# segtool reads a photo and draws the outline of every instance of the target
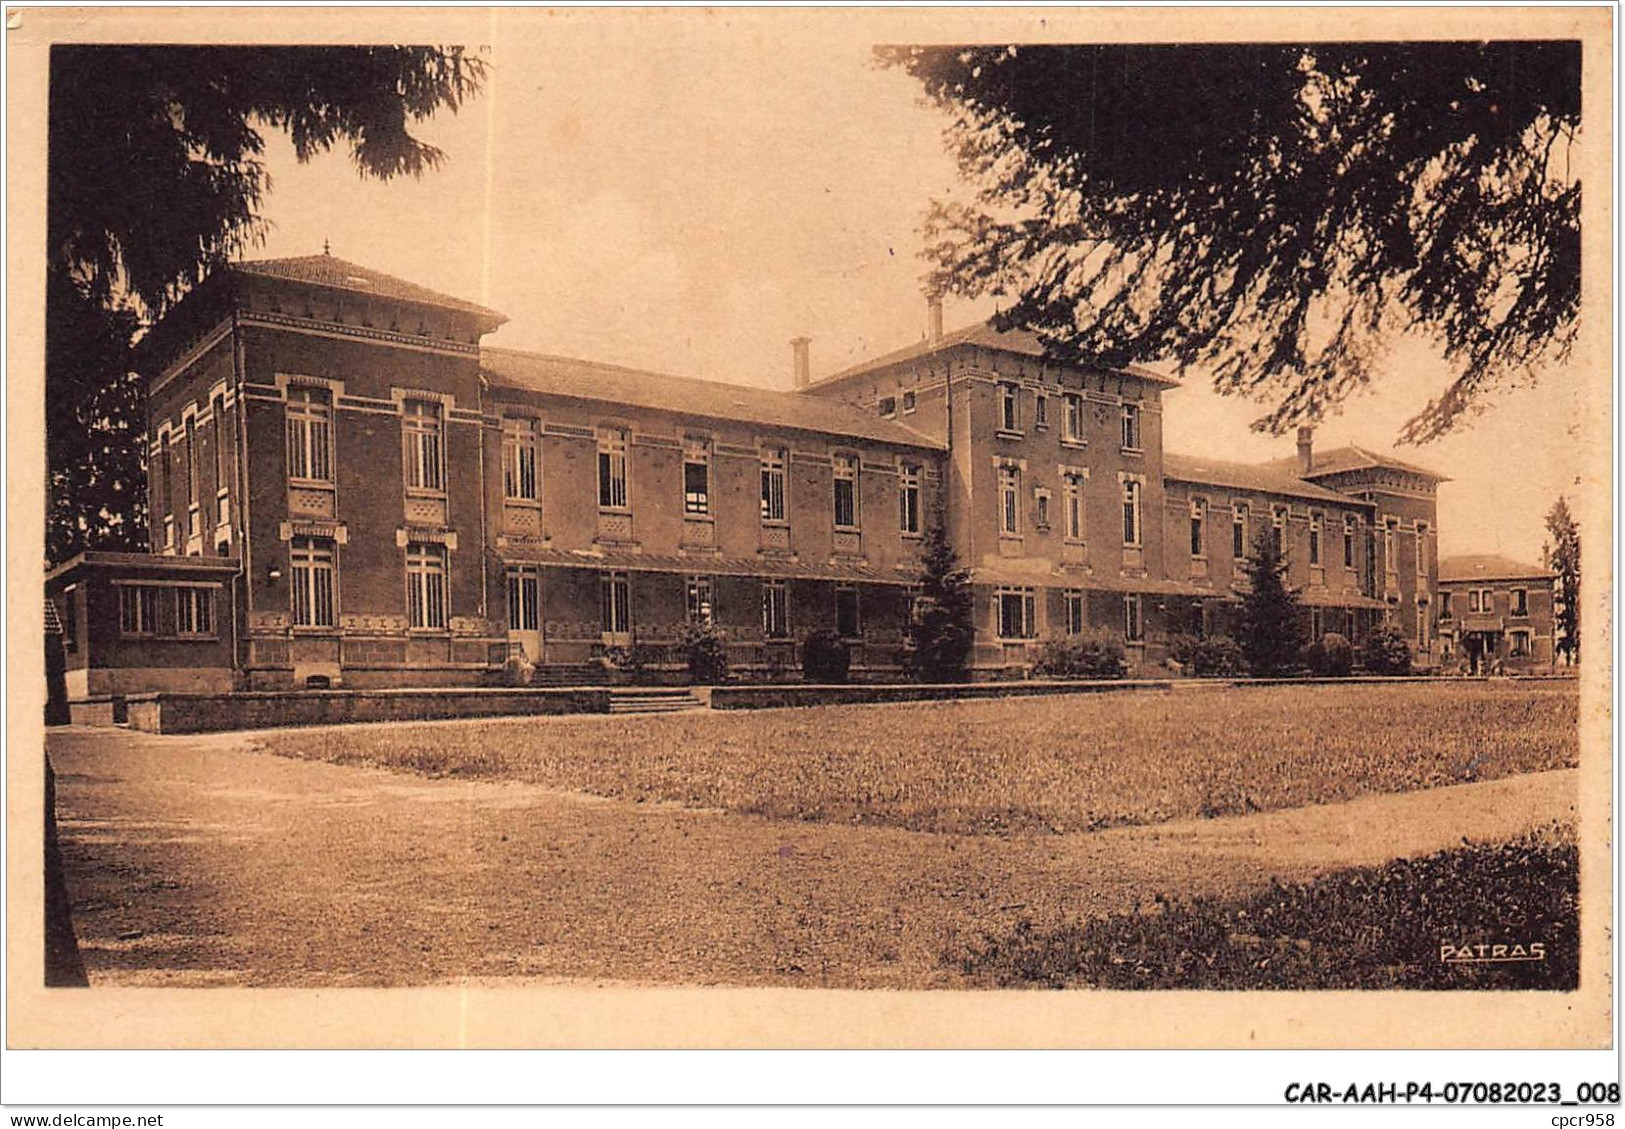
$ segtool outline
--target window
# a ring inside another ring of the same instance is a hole
[[[1249,507],[1243,503],[1233,504],[1232,517],[1232,556],[1237,561],[1245,560],[1249,555],[1249,524],[1250,514]]]
[[[165,549],[171,552],[175,549],[176,541],[175,523],[173,514],[166,514],[163,519],[163,527],[164,535],[163,540]]]
[[[1002,465],[998,468],[999,496],[999,529],[1002,536],[1019,536],[1020,525],[1019,521],[1020,473],[1018,466]]]
[[[1451,599],[1452,594],[1449,592],[1441,592],[1439,595],[1439,617],[1441,621],[1452,618]]]
[[[1063,439],[1068,443],[1084,443],[1084,398],[1078,394],[1069,393],[1064,395]]]
[[[628,508],[628,489],[627,436],[625,431],[617,429],[603,429],[598,434],[598,484],[600,509],[623,510]]]
[[[1207,502],[1199,497],[1190,501],[1190,551],[1193,558],[1204,558],[1206,554],[1205,533]]]
[[[905,463],[899,467],[899,528],[902,533],[908,535],[920,534],[920,480],[921,470],[920,465]]]
[[[1356,567],[1356,544],[1357,540],[1356,519],[1353,515],[1345,515],[1343,523],[1343,559],[1344,567],[1351,570]]]
[[[510,631],[535,631],[539,629],[540,618],[538,577],[534,572],[515,570],[507,573],[508,615],[508,626]]]
[[[446,551],[444,546],[412,542],[408,544],[406,558],[409,628],[443,631],[447,625]]]
[[[1517,658],[1529,657],[1532,653],[1532,632],[1523,630],[1509,632],[1509,656]]]
[[[1277,506],[1272,508],[1272,538],[1275,551],[1279,554],[1285,554],[1285,537],[1289,513],[1288,507]]]
[[[441,406],[438,402],[426,400],[406,400],[403,410],[404,453],[406,464],[406,483],[409,490],[433,493],[444,493],[445,487]]]
[[[856,588],[845,586],[837,588],[835,592],[836,634],[843,639],[852,639],[861,635],[858,592]]]
[[[601,629],[604,635],[624,636],[631,634],[631,603],[629,574],[622,572],[614,572],[601,575]]]
[[[225,438],[224,401],[223,396],[217,395],[213,397],[211,408],[213,437],[214,485],[217,493],[227,489],[227,482],[225,462]],[[225,524],[223,510],[217,521],[218,524]]]
[[[1043,392],[1035,395],[1034,412],[1034,423],[1035,429],[1048,429],[1048,414],[1047,410],[1048,398]]]
[[[1309,544],[1309,565],[1318,566],[1322,565],[1321,554],[1321,541],[1323,525],[1323,515],[1316,510],[1310,513]]]
[[[1420,601],[1416,608],[1416,636],[1418,649],[1428,649],[1430,624],[1429,617],[1429,604],[1425,601]]]
[[[187,498],[189,507],[194,512],[199,505],[199,474],[198,470],[196,424],[195,416],[187,416],[184,425],[184,436],[187,473]],[[196,535],[196,514],[193,512],[189,526],[189,533]]]
[[[511,501],[535,501],[539,500],[537,465],[537,454],[534,422],[527,419],[509,419],[503,421],[503,459],[504,497]]]
[[[769,639],[781,639],[788,638],[790,634],[788,610],[788,592],[786,582],[781,580],[769,580],[763,582],[762,597],[762,619],[764,636]]]
[[[1396,575],[1398,571],[1397,544],[1398,521],[1391,518],[1384,521],[1383,548],[1385,567],[1385,574]]]
[[[761,517],[764,522],[781,523],[786,522],[785,491],[785,469],[787,456],[785,450],[775,448],[763,450],[761,457]]]
[[[1082,634],[1085,629],[1085,600],[1083,592],[1076,590],[1067,590],[1063,596],[1066,632],[1070,635]]]
[[[1323,613],[1321,608],[1313,606],[1310,610],[1310,642],[1319,641],[1325,633],[1323,629]]]
[[[1126,450],[1141,450],[1140,407],[1136,404],[1124,404],[1122,408],[1122,447]]]
[[[331,409],[330,395],[326,389],[307,387],[289,387],[286,410],[288,477],[295,481],[327,483],[333,481]]]
[[[902,393],[902,408],[905,415],[916,411],[916,394],[914,390],[909,390]]]
[[[1123,542],[1125,546],[1139,546],[1141,542],[1141,504],[1142,484],[1137,479],[1125,479],[1123,483],[1122,511],[1123,517]]]
[[[158,633],[158,609],[161,589],[153,586],[130,585],[119,587],[120,603],[120,628],[122,633],[128,635],[150,635]]]
[[[683,476],[684,482],[684,513],[690,515],[702,516],[709,514],[710,444],[707,440],[691,439],[685,443]]]
[[[309,627],[330,627],[335,625],[335,550],[333,541],[313,538],[294,538],[290,544],[293,614],[293,625]]]
[[[1428,526],[1418,522],[1416,530],[1416,551],[1415,555],[1416,575],[1420,578],[1425,578],[1429,575],[1427,546]]]
[[[1012,383],[1001,383],[999,387],[1000,391],[1000,430],[1008,432],[1016,432],[1020,431],[1019,387]]]
[[[1474,589],[1468,591],[1468,610],[1471,612],[1480,612],[1482,608],[1481,598],[1479,590]]]
[[[1511,615],[1515,617],[1528,617],[1528,594],[1526,589],[1514,588],[1511,592]]]
[[[834,504],[835,524],[837,528],[856,529],[859,524],[858,473],[858,456],[846,454],[836,454],[833,461],[834,485]]]
[[[1131,643],[1144,642],[1144,629],[1142,596],[1138,594],[1125,595],[1124,610],[1124,630],[1125,640]]]
[[[1067,540],[1080,542],[1084,540],[1083,484],[1084,476],[1078,472],[1067,472],[1063,476],[1064,535]]]
[[[163,514],[167,525],[171,522],[173,508],[171,486],[170,447],[170,437],[167,431],[160,434],[156,473],[154,480],[156,491],[156,504],[149,506],[153,512]],[[173,529],[169,527],[166,531],[165,547],[173,547]]]
[[[692,626],[709,627],[714,621],[713,585],[711,577],[689,577],[686,586],[686,598],[687,620]]]
[[[1036,637],[1035,597],[1031,589],[1000,589],[997,594],[998,636],[1003,639],[1027,639]]]
[[[895,396],[889,396],[879,399],[879,411],[882,416],[888,418],[895,416],[897,409],[897,400]]]
[[[179,635],[214,636],[213,616],[213,593],[211,589],[198,587],[181,587],[174,590],[175,630]]]
[[[1050,509],[1051,493],[1046,489],[1040,488],[1035,490],[1035,526],[1041,530],[1047,530],[1050,526]]]

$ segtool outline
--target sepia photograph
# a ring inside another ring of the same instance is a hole
[[[797,1041],[836,1046],[1609,1046],[1612,1026],[1612,19],[1597,9],[1456,11],[1424,26],[1377,12],[1115,13],[532,10],[315,14],[308,29],[249,10],[155,14],[11,10],[10,259],[9,388],[38,387],[36,417],[13,395],[10,429],[40,436],[10,462],[10,591],[11,1046],[783,1045],[742,1016],[830,1007]],[[674,988],[698,1014],[639,1029],[635,1001]],[[433,1007],[378,1017],[448,993],[488,1019],[471,1035]],[[612,999],[625,1033],[570,1034]],[[296,1021],[317,989],[330,1030]],[[586,1019],[551,1018],[558,992]]]

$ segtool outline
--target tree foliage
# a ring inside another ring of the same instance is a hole
[[[1546,516],[1546,528],[1550,539],[1544,553],[1547,566],[1557,573],[1556,600],[1557,652],[1566,656],[1569,662],[1578,662],[1580,654],[1579,604],[1580,600],[1580,538],[1579,529],[1565,498],[1559,497]]]
[[[925,225],[933,286],[969,295],[1008,293],[1000,324],[1032,328],[1059,357],[1122,365],[1156,360],[1208,370],[1221,391],[1256,395],[1273,405],[1257,426],[1275,433],[1315,420],[1374,377],[1387,334],[1415,330],[1438,340],[1455,376],[1449,388],[1406,425],[1403,439],[1424,442],[1481,407],[1486,393],[1568,355],[1576,334],[1580,275],[1580,182],[1570,162],[1580,117],[1578,42],[882,48],[880,59],[920,79],[929,97],[953,115],[946,139],[975,195],[971,204],[936,203]]]
[[[1288,559],[1277,546],[1271,529],[1260,529],[1254,541],[1253,550],[1244,563],[1243,572],[1247,582],[1238,619],[1237,639],[1250,674],[1261,677],[1279,676],[1292,670],[1298,663],[1303,643],[1300,609],[1296,593],[1287,585]]]
[[[159,317],[215,266],[261,242],[266,230],[259,208],[271,184],[263,163],[266,129],[287,131],[301,162],[346,141],[359,174],[386,179],[436,168],[445,154],[412,135],[409,128],[444,107],[454,111],[481,88],[485,63],[456,47],[248,47],[63,45],[51,52],[49,99],[47,350],[46,387],[50,413],[48,559],[61,560],[85,548],[134,548],[143,543],[140,468],[143,413],[127,350],[139,322]]]
[[[922,540],[921,551],[920,609],[910,626],[910,638],[913,645],[912,674],[927,682],[962,682],[968,677],[970,656],[974,638],[974,605],[969,570],[961,567],[946,530],[944,515],[940,506]]]

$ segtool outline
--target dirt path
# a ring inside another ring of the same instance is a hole
[[[1577,775],[1571,770],[1260,815],[1059,836],[994,839],[768,820],[717,812],[615,802],[517,784],[434,780],[250,753],[243,737],[163,738],[108,729],[52,732],[63,852],[78,933],[92,984],[400,985],[517,978],[854,987],[955,987],[958,975],[942,957],[1026,915],[1039,923],[1129,909],[1159,894],[1224,895],[1262,883],[1436,850],[1462,841],[1506,839],[1547,821],[1573,818]]]

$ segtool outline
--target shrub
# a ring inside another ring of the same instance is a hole
[[[1059,679],[1086,678],[1112,679],[1125,677],[1127,670],[1124,645],[1121,639],[1109,631],[1099,630],[1082,634],[1055,637],[1045,640],[1041,658],[1034,673]]]
[[[816,684],[841,684],[848,680],[850,664],[850,655],[848,647],[834,632],[827,629],[818,629],[809,633],[802,642],[802,669],[805,682]]]
[[[1023,916],[1012,928],[968,946],[958,963],[973,982],[1002,987],[1133,989],[1513,989],[1574,990],[1579,980],[1579,858],[1571,827],[1549,825],[1506,844],[1474,843],[1377,867],[1350,868],[1291,885],[1276,883],[1250,896],[1220,900],[1155,897],[1150,908],[1043,927]],[[1440,960],[1439,937],[1492,935],[1508,920],[1521,921],[1521,935],[1543,939],[1545,960],[1501,963],[1448,963]]]
[[[686,630],[682,640],[682,646],[691,680],[700,685],[719,685],[727,680],[729,667],[726,644],[714,627],[691,626]]]
[[[1347,677],[1353,670],[1353,648],[1347,638],[1336,632],[1326,634],[1305,648],[1304,662],[1312,675],[1319,677]]]
[[[1362,650],[1362,664],[1367,672],[1380,675],[1404,675],[1410,673],[1411,661],[1411,649],[1397,623],[1390,621],[1379,625],[1368,637]]]
[[[1227,636],[1213,636],[1202,638],[1189,635],[1177,635],[1170,640],[1169,658],[1182,666],[1187,673],[1200,677],[1225,677],[1238,675],[1245,672],[1245,661],[1239,645]]]

